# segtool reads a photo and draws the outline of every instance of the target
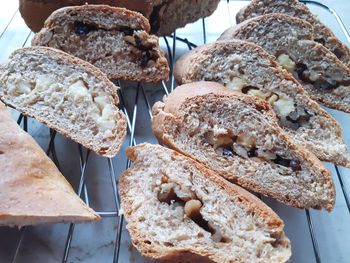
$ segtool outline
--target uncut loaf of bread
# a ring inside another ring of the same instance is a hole
[[[0,103],[0,165],[1,169],[0,178],[0,226],[17,226],[34,225],[46,223],[85,222],[93,222],[100,218],[92,209],[88,208],[80,198],[75,193],[73,189],[58,170],[54,164],[30,135],[23,131],[11,117],[4,104]]]
[[[168,63],[163,51],[159,48],[158,37],[148,34],[150,27],[148,20],[139,13],[122,8],[117,8],[104,5],[84,5],[82,6],[65,7],[54,12],[46,21],[43,29],[35,35],[32,41],[32,45],[37,46],[49,46],[66,52],[89,62],[100,69],[107,74],[110,79],[117,79],[134,81],[153,82],[160,82],[161,80],[168,79],[169,69]]]
[[[127,156],[134,162],[134,166],[123,174],[119,180],[121,199],[121,204],[127,223],[127,228],[131,235],[132,242],[141,253],[150,258],[170,262],[259,262],[286,262],[291,254],[290,243],[283,233],[284,223],[273,211],[257,198],[243,189],[224,180],[214,173],[191,159],[176,152],[158,145],[143,144],[127,149]]]
[[[302,208],[311,208],[332,210],[335,202],[335,191],[330,172],[324,166],[313,154],[297,144],[278,126],[277,119],[269,103],[253,96],[231,91],[216,82],[194,82],[177,87],[163,102],[156,103],[153,108],[154,117],[152,124],[153,131],[160,142],[202,163],[228,180],[249,189],[271,197],[287,205]]]
[[[217,7],[220,0],[185,0],[103,0],[49,0],[19,0],[19,9],[23,18],[28,26],[35,32],[38,32],[43,26],[45,20],[55,10],[65,6],[83,5],[87,2],[90,4],[103,4],[113,6],[123,7],[128,9],[142,13],[146,18],[150,20],[151,28],[151,32],[160,36],[169,35],[178,28],[183,27],[187,24],[195,21],[202,17],[206,17],[213,13]]]
[[[106,75],[102,73],[99,69],[84,61],[55,49],[44,47],[33,47],[15,50],[6,62],[0,66],[0,98],[4,103],[12,106],[23,114],[34,118],[53,129],[101,155],[112,158],[119,150],[126,134],[126,120],[124,115],[117,107],[119,100],[117,92],[119,88],[109,81]]]
[[[261,16],[247,20],[235,27],[226,30],[219,39],[222,40],[239,39],[253,42],[262,47],[269,53],[277,57],[277,61],[295,77],[303,86],[309,94],[311,98],[323,103],[327,106],[350,113],[350,69],[335,56],[335,55],[322,45],[309,39],[311,34],[310,27],[306,22],[303,23],[298,19],[283,15],[272,14]]]
[[[275,112],[278,117],[280,126],[298,143],[306,147],[322,160],[349,167],[350,159],[347,147],[342,137],[341,129],[334,119],[317,104],[309,98],[299,83],[288,73],[279,66],[273,57],[269,55],[260,47],[252,43],[236,40],[220,41],[197,48],[186,54],[177,61],[175,68],[175,77],[178,83],[187,83],[202,80],[216,81],[233,90],[256,96],[266,100],[272,105]]]
[[[297,0],[253,0],[250,4],[243,8],[238,12],[236,17],[237,23],[240,23],[247,19],[270,13],[282,13],[308,21],[314,28],[314,41],[318,42],[328,48],[333,53],[344,63],[349,67],[350,65],[350,49],[337,38],[332,31],[319,20],[316,15],[312,14],[309,9],[305,4],[301,3]]]

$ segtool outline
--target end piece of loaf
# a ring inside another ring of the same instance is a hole
[[[143,144],[127,149],[127,155],[134,163],[133,167],[125,172],[119,180],[121,199],[121,204],[127,223],[127,228],[131,234],[132,242],[141,253],[149,258],[172,262],[286,262],[291,255],[290,244],[283,231],[284,225],[282,221],[273,211],[257,198],[243,189],[224,180],[211,171],[189,158],[169,149],[157,145]]]
[[[203,17],[206,17],[213,13],[216,9],[220,0],[185,0],[187,1],[179,0],[89,0],[88,4],[101,4],[122,7],[142,13],[146,18],[150,20],[151,28],[151,32],[159,36],[168,35],[172,33],[178,28],[182,27]],[[54,11],[62,7],[83,5],[88,1],[84,0],[62,0],[58,1],[36,0],[19,0],[19,9],[22,16],[29,28],[35,32],[39,32],[48,16]]]
[[[62,134],[103,156],[112,157],[116,155],[122,145],[126,132],[126,120],[124,115],[118,108],[119,99],[117,93],[118,87],[108,80],[107,76],[94,66],[84,61],[58,50],[45,47],[32,47],[16,50],[11,54],[8,61],[0,66],[0,99],[5,103],[15,108],[23,114],[34,118]]]
[[[235,27],[231,28],[224,32],[220,39],[221,40],[239,39],[249,41],[261,46],[269,53],[277,57],[277,61],[297,79],[309,93],[311,98],[323,103],[327,106],[333,108],[347,112],[350,112],[350,69],[338,59],[335,55],[322,45],[311,40],[312,32],[308,23],[292,17],[280,14],[270,14],[268,15],[260,16],[247,20]]]
[[[270,13],[281,13],[285,14],[305,20],[311,24],[314,28],[315,35],[314,36],[314,41],[321,43],[333,53],[344,63],[349,67],[350,65],[350,49],[337,38],[332,31],[319,20],[315,15],[311,13],[309,9],[305,4],[301,3],[297,0],[253,0],[250,4],[242,9],[238,12],[236,17],[237,23],[240,23],[247,19]]]
[[[264,51],[261,47],[249,42],[237,40],[219,41],[195,49],[181,57],[177,62],[175,68],[175,77],[178,83],[187,83],[202,80],[216,81],[233,90],[256,96],[270,102],[279,119],[280,126],[298,143],[306,147],[322,160],[349,167],[350,163],[350,158],[347,147],[342,137],[341,129],[334,119],[316,103],[310,99],[296,79],[290,74],[279,66],[273,57]]]
[[[311,208],[332,210],[335,202],[335,190],[330,173],[318,159],[313,154],[297,144],[278,126],[277,119],[269,103],[256,97],[231,91],[216,82],[195,82],[177,87],[163,102],[156,103],[153,108],[154,117],[152,124],[153,131],[160,142],[202,163],[228,180],[249,189],[271,197],[287,205],[302,208]]]
[[[85,5],[81,6],[66,7],[55,11],[46,21],[42,30],[33,37],[32,45],[37,46],[49,46],[66,52],[89,62],[103,71],[110,79],[114,79],[149,82],[159,82],[162,80],[168,79],[169,69],[168,63],[163,51],[159,48],[158,37],[148,34],[150,27],[148,20],[139,13],[122,8],[111,7],[104,5]]]
[[[89,222],[95,221],[100,218],[92,209],[88,208],[80,198],[75,193],[73,189],[58,170],[54,164],[30,135],[23,131],[11,117],[7,111],[5,105],[0,102],[0,165],[1,169],[0,180],[0,225],[15,226],[35,225],[44,223]]]

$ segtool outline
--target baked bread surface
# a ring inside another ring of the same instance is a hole
[[[100,218],[92,209],[88,208],[78,196],[56,167],[30,135],[23,131],[11,117],[4,104],[0,103],[0,165],[1,169],[0,180],[0,225],[13,226],[18,226],[33,225],[46,223],[85,222],[90,222],[98,220]]]
[[[150,258],[168,262],[284,262],[291,256],[290,243],[283,233],[284,223],[273,211],[257,198],[243,189],[224,180],[195,161],[176,152],[158,145],[142,144],[127,149],[127,155],[133,162],[133,167],[123,173],[119,180],[122,208],[133,243],[142,254]]]

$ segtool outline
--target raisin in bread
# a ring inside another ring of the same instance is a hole
[[[143,255],[155,259],[168,260],[172,262],[286,262],[291,255],[290,244],[283,231],[284,225],[282,221],[273,211],[257,198],[243,189],[224,180],[214,173],[191,159],[159,145],[143,144],[127,149],[127,156],[134,162],[134,166],[123,174],[119,180],[122,208],[127,221],[127,227],[131,235],[132,242]]]
[[[33,225],[46,223],[81,222],[90,222],[98,220],[100,217],[91,209],[87,207],[79,197],[75,194],[73,189],[58,170],[54,164],[30,135],[23,131],[11,117],[5,106],[0,101],[0,165],[1,169],[0,180],[0,226],[18,226]]]
[[[103,4],[113,6],[123,7],[128,9],[142,13],[146,18],[150,20],[151,28],[151,32],[160,36],[165,35],[169,35],[177,29],[197,20],[200,18],[208,16],[214,12],[217,7],[220,0],[185,0],[103,0],[49,0],[19,0],[19,9],[22,16],[26,23],[34,32],[38,32],[43,26],[44,22],[51,13],[59,8],[67,6],[82,5],[87,2],[90,4]]]
[[[0,99],[5,103],[15,108],[23,114],[34,118],[46,124],[53,129],[103,156],[112,157],[119,151],[126,134],[126,120],[124,115],[118,108],[119,99],[117,93],[118,87],[109,81],[106,75],[89,63],[55,49],[44,47],[33,47],[16,50],[11,54],[8,61],[0,66]]]
[[[272,13],[282,13],[308,21],[314,28],[315,33],[314,38],[315,41],[320,43],[326,47],[332,52],[344,63],[349,67],[350,65],[350,49],[337,38],[330,29],[326,26],[318,19],[316,15],[312,14],[308,8],[305,4],[301,3],[297,0],[253,0],[250,4],[242,9],[238,13],[236,17],[237,23],[242,22],[247,19],[265,14]]]
[[[246,21],[236,27],[228,29],[220,38],[220,40],[239,39],[253,42],[262,47],[271,54],[276,56],[279,63],[286,69],[292,73],[309,93],[311,98],[323,103],[327,106],[333,108],[347,112],[350,112],[350,69],[344,64],[332,53],[326,48],[320,44],[311,40],[305,40],[300,35],[300,29],[303,25],[295,26],[294,22],[288,25],[287,21],[281,22],[287,18],[278,19],[274,16],[260,16]],[[295,21],[292,18],[288,21]],[[287,26],[287,29],[281,27]]]
[[[316,103],[310,99],[297,81],[277,64],[273,57],[269,55],[260,47],[252,43],[236,40],[220,41],[197,48],[186,54],[177,61],[175,68],[175,76],[178,83],[187,83],[200,80],[210,80],[218,82],[231,89],[259,97],[270,102],[278,117],[280,126],[298,143],[306,147],[322,160],[349,167],[350,161],[347,147],[341,135],[341,129],[334,119]]]
[[[160,142],[202,163],[228,180],[249,189],[271,197],[287,205],[302,208],[311,208],[333,210],[335,199],[335,191],[330,172],[323,165],[313,154],[297,144],[278,126],[277,119],[269,103],[253,96],[231,91],[216,82],[194,82],[176,88],[163,102],[156,103],[153,108],[154,117],[152,124],[153,131]]]
[[[86,5],[82,6],[68,7],[55,11],[46,21],[43,29],[35,35],[32,41],[32,45],[39,46],[47,46],[62,50],[89,62],[100,69],[107,74],[110,79],[117,79],[148,82],[159,82],[164,79],[168,79],[169,67],[163,51],[159,48],[158,37],[148,34],[150,26],[146,18],[139,13],[127,10],[123,8],[116,8],[104,5]]]

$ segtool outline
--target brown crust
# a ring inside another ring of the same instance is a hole
[[[49,28],[55,25],[58,20],[63,17],[78,13],[84,16],[93,16],[108,15],[112,15],[117,17],[134,29],[140,30],[144,30],[149,33],[150,29],[150,25],[148,20],[140,13],[123,8],[118,7],[114,7],[106,5],[90,5],[86,4],[81,6],[70,6],[61,8],[53,12],[44,23],[44,27]]]
[[[265,102],[254,97],[230,91],[216,92],[217,86],[218,84],[211,82],[196,82],[183,85],[179,87],[165,100],[164,104],[160,103],[156,103],[153,109],[154,117],[152,121],[152,129],[159,142],[198,161],[199,161],[196,157],[181,149],[172,138],[172,135],[167,134],[167,129],[166,124],[170,124],[177,126],[181,126],[181,119],[176,119],[180,116],[179,109],[183,107],[183,102],[187,99],[182,95],[198,89],[198,85],[208,86],[205,89],[210,93],[218,97],[221,96],[232,97],[232,99],[237,99],[244,100],[248,104],[252,103],[257,105],[257,107],[266,108],[266,113],[273,116],[275,115],[268,103]],[[295,152],[310,165],[310,169],[320,176],[326,182],[324,185],[327,190],[329,190],[329,199],[327,203],[317,204],[313,204],[312,208],[319,209],[322,207],[329,211],[333,210],[335,203],[335,190],[330,172],[315,155],[308,151],[304,148],[294,143],[278,126],[276,121],[276,117],[268,117],[273,118],[272,122],[276,122],[274,128],[278,134],[279,138],[287,143],[288,149]],[[244,187],[263,194],[264,195],[272,197],[285,204],[300,208],[309,208],[298,200],[292,200],[288,198],[281,193],[272,194],[267,189],[263,189],[258,186],[246,182],[237,176],[223,172],[222,171],[222,176],[226,178],[235,178],[235,181]],[[198,98],[205,95],[204,91],[198,95]],[[192,93],[189,98],[194,95]],[[173,105],[179,105],[176,107]]]
[[[270,13],[272,12],[271,8],[278,6],[285,7],[278,11],[292,15],[294,17],[298,17],[307,21],[314,27],[315,31],[315,38],[325,38],[325,46],[331,50],[338,50],[343,54],[339,56],[339,59],[349,67],[350,65],[350,51],[349,47],[340,41],[329,28],[320,21],[309,9],[306,5],[296,0],[253,0],[250,4],[244,7],[237,13],[236,18],[237,24],[241,22],[254,16],[258,16],[264,14]]]
[[[11,54],[9,58],[10,59],[18,53],[23,53],[27,52],[51,57],[63,62],[64,63],[77,65],[84,68],[87,73],[92,75],[99,79],[100,81],[105,83],[105,91],[112,96],[115,105],[117,106],[119,103],[119,98],[117,93],[120,88],[116,86],[111,82],[110,82],[106,75],[101,72],[100,70],[89,63],[59,50],[47,47],[28,47],[26,48],[18,49]],[[36,116],[29,111],[25,109],[21,109],[21,113],[27,116],[32,117],[36,119],[40,122],[45,124],[49,127],[55,130],[61,134],[79,143],[81,143],[86,147],[92,150],[98,154],[102,156],[109,157],[114,157],[118,153],[124,139],[126,135],[126,119],[123,113],[119,111],[118,121],[119,129],[122,133],[118,141],[108,149],[102,149],[97,145],[96,145],[91,142],[86,142],[76,134],[72,134],[64,128],[50,123],[44,118]],[[6,104],[15,108],[18,106],[13,104],[4,97],[2,96],[0,99]]]
[[[33,138],[21,129],[11,117],[7,111],[5,106],[0,101],[0,165],[2,169],[0,184],[0,196],[1,200],[0,207],[0,225],[19,226],[47,223],[74,222],[89,222],[101,219],[92,209],[88,208],[74,192],[72,188],[55,166],[33,139]]]
[[[184,159],[194,166],[206,178],[219,188],[225,190],[229,197],[238,197],[245,206],[247,211],[254,213],[264,220],[269,227],[278,233],[282,233],[281,238],[285,247],[290,247],[290,241],[283,236],[284,223],[275,212],[259,199],[244,189],[223,179],[214,172],[192,159],[175,151],[163,147],[158,145],[153,145],[145,143],[127,149],[126,154],[130,160],[134,161],[137,159],[138,149],[147,148],[152,152],[155,147],[164,149],[164,151],[172,151],[172,159]],[[192,260],[200,260],[200,262],[221,262],[223,259],[221,255],[213,255],[206,251],[196,251],[192,248],[180,249],[176,249],[165,251],[155,250],[151,247],[143,242],[142,238],[131,219],[133,211],[132,208],[132,200],[128,199],[127,195],[130,185],[127,177],[131,175],[134,170],[130,169],[123,173],[119,179],[121,203],[125,217],[128,222],[128,229],[130,232],[133,244],[140,250],[143,255],[153,259],[161,260],[161,262],[198,262]],[[289,259],[290,254],[285,256]],[[236,262],[234,259],[232,262]]]

